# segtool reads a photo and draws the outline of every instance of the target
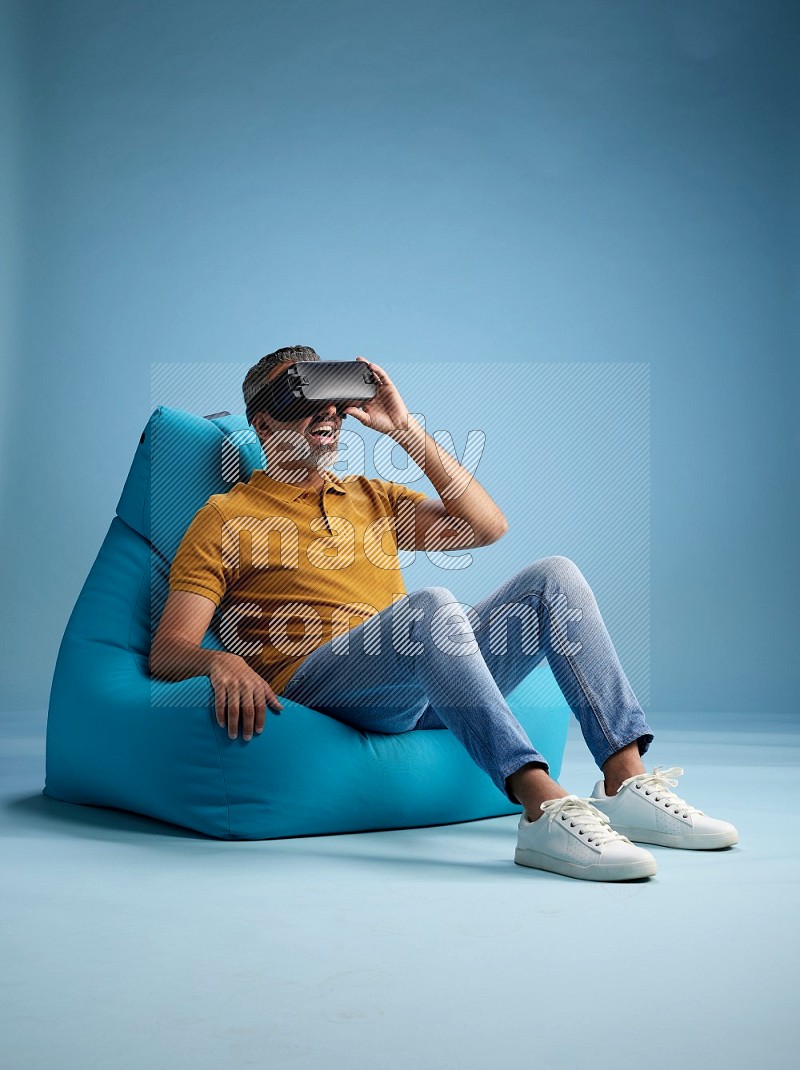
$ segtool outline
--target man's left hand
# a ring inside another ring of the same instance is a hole
[[[397,389],[384,369],[360,356],[355,359],[366,363],[377,379],[376,396],[364,404],[363,408],[351,406],[343,410],[347,415],[352,416],[363,424],[380,433],[388,434],[397,431],[404,431],[408,429],[409,413]]]

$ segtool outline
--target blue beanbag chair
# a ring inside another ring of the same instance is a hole
[[[170,564],[190,520],[211,494],[223,493],[266,463],[259,441],[243,415],[220,414],[206,418],[163,406],[155,409],[142,435],[113,520],[73,610],[60,646],[51,688],[47,727],[45,796],[72,803],[115,808],[152,817],[217,838],[246,840],[437,825],[522,812],[502,794],[448,729],[420,729],[398,734],[366,733],[285,698],[281,716],[268,715],[265,731],[245,744],[240,735],[232,741],[216,723],[211,679],[203,676],[172,683],[151,678],[148,666],[150,645],[167,596]],[[559,776],[571,713],[545,659],[508,698],[508,703],[550,765],[553,777]],[[218,608],[201,645],[221,650]]]

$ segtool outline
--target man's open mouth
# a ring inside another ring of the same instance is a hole
[[[318,444],[334,444],[336,437],[336,429],[332,424],[324,423],[316,425],[307,431],[308,437],[314,442]]]

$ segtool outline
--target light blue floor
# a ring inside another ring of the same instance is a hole
[[[653,847],[660,873],[648,881],[613,884],[573,880],[515,866],[516,817],[413,830],[255,842],[219,842],[120,812],[77,807],[44,798],[44,715],[0,714],[2,766],[2,1009],[0,1062],[11,1070],[217,1070],[235,1067],[459,1070],[611,1068],[774,1068],[798,1066],[798,771],[800,718],[673,716],[646,711],[657,736],[645,762],[685,768],[677,790],[690,802],[738,825],[740,846],[717,852],[686,852]],[[573,724],[560,783],[585,796],[596,782],[595,768]]]

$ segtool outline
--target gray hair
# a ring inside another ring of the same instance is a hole
[[[322,359],[312,348],[304,346],[292,346],[279,349],[262,357],[247,373],[242,385],[244,400],[246,407],[266,384],[271,371],[280,364],[298,361],[317,361]]]

